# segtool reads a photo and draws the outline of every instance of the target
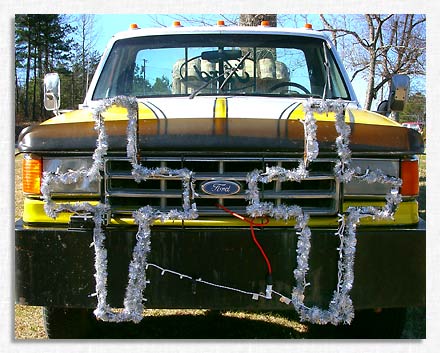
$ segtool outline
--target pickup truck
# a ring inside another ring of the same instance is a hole
[[[20,132],[17,149],[23,156],[24,212],[15,225],[15,303],[43,307],[45,325],[50,338],[85,337],[97,320],[113,322],[141,322],[144,308],[201,308],[214,310],[295,311],[300,319],[313,325],[355,325],[365,311],[373,311],[386,330],[403,325],[405,308],[425,305],[425,222],[419,216],[417,199],[419,191],[418,156],[424,153],[423,139],[417,131],[403,127],[386,115],[402,110],[409,91],[409,77],[399,74],[393,78],[383,114],[362,110],[341,60],[328,37],[308,25],[298,29],[269,27],[267,23],[254,27],[236,26],[185,27],[176,22],[171,28],[140,29],[136,24],[112,37],[104,53],[82,105],[76,111],[60,111],[60,78],[54,72],[44,77],[45,105],[56,116]]]

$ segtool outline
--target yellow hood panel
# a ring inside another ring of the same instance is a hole
[[[393,126],[400,126],[398,123],[382,115],[364,110],[352,109],[347,109],[345,119],[347,123],[355,123],[372,125]],[[92,112],[88,110],[77,110],[62,114],[44,122],[43,125],[68,123],[89,122],[93,122]],[[110,121],[127,120],[127,111],[125,108],[113,106],[106,111],[103,115],[106,121]],[[158,119],[156,115],[149,107],[142,103],[138,105],[140,119]],[[253,97],[249,99],[249,110],[246,112],[246,116],[236,116],[240,118],[255,118],[253,111],[258,112],[258,104],[254,104],[258,101]],[[289,119],[296,120],[304,119],[305,112],[301,103],[289,114]],[[335,113],[325,113],[321,114],[315,113],[316,121],[335,121]],[[202,113],[206,118],[212,116],[213,112],[217,106],[216,100],[214,99],[211,108],[204,114]],[[193,112],[190,110],[181,112],[189,119],[200,113],[201,111]],[[279,113],[274,111],[273,116],[268,116],[267,119],[279,119]],[[226,100],[227,104],[232,106],[235,101],[231,98]],[[196,104],[193,108],[200,110],[200,106]],[[167,107],[164,106],[160,109],[167,111]],[[280,106],[279,108],[286,109]]]
[[[76,110],[74,111],[68,112],[54,117],[42,123],[43,125],[56,124],[72,123],[87,122],[93,122],[93,115],[91,111],[87,110]],[[110,121],[127,120],[127,108],[113,106],[106,111],[103,115],[105,121]],[[140,119],[157,119],[153,111],[143,104],[138,104]]]
[[[347,109],[345,115],[345,121],[348,123],[354,123],[375,125],[390,126],[401,126],[398,123],[382,115],[372,112],[364,110],[352,109]],[[302,105],[300,105],[290,114],[289,119],[293,119],[298,120],[304,118],[305,113]],[[335,121],[335,113],[320,113],[322,114],[315,113],[315,117],[317,121]]]

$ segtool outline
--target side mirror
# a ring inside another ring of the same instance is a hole
[[[44,103],[45,109],[49,111],[53,111],[57,114],[60,107],[60,79],[58,73],[47,73],[44,78]]]
[[[388,109],[388,100],[381,101],[377,108],[376,112],[379,114],[386,116],[387,116],[389,112]]]
[[[406,102],[408,98],[410,85],[410,78],[406,75],[394,75],[391,80],[391,85],[390,92],[388,100],[388,110],[391,111],[397,111],[395,112],[403,111]]]

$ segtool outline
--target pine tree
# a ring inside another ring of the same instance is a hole
[[[51,15],[31,14],[29,15],[16,15],[16,21],[15,25],[16,29],[15,39],[16,43],[16,82],[19,83],[24,75],[25,84],[23,98],[23,110],[24,118],[36,121],[40,119],[44,115],[43,102],[43,92],[42,85],[44,74],[48,73],[55,67],[65,62],[67,53],[70,51],[71,40],[68,35],[72,32],[72,28],[69,24],[65,23],[62,15]],[[17,100],[21,95],[17,95],[16,100],[16,104],[21,103]]]

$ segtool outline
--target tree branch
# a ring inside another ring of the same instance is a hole
[[[360,73],[364,71],[368,68],[368,66],[364,66],[364,67],[355,71],[352,76],[350,80],[352,82],[356,76]]]

